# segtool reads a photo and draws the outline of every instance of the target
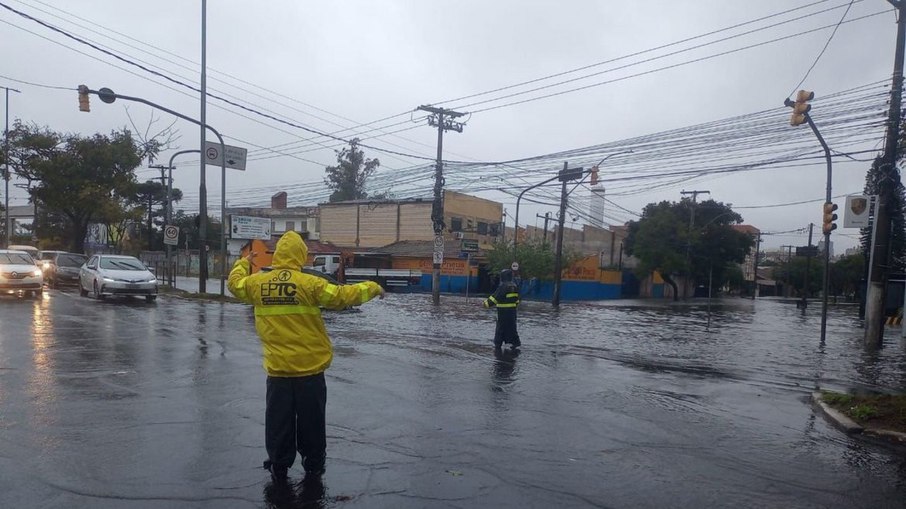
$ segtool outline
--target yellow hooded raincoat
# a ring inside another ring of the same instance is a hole
[[[326,370],[332,361],[332,348],[319,308],[338,309],[365,303],[381,293],[379,284],[370,281],[351,285],[335,285],[322,278],[299,271],[307,259],[307,247],[297,232],[286,232],[278,242],[270,272],[260,272],[250,276],[250,262],[243,258],[235,263],[229,276],[228,288],[236,297],[254,306],[256,328],[263,345],[264,369],[270,377],[292,377],[314,375]]]

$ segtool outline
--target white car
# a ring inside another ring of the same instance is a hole
[[[2,249],[0,253],[0,292],[6,293],[31,292],[31,296],[38,297],[42,295],[43,287],[43,276],[42,271],[28,253],[22,251]]]
[[[90,293],[97,299],[103,299],[109,296],[144,296],[149,303],[157,298],[158,290],[158,282],[154,274],[139,260],[133,256],[111,255],[102,254],[93,256],[80,268],[79,279],[79,290],[81,296],[86,296]]]

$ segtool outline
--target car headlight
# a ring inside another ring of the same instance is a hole
[[[115,280],[111,278],[105,277],[102,278],[104,282],[115,282]]]
[[[33,275],[36,276],[42,276],[43,274],[41,269],[37,269],[33,271]]]
[[[156,278],[153,278],[149,280],[148,279],[147,283],[152,283],[156,284],[158,282]]]

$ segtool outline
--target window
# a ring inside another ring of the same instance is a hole
[[[489,225],[489,234],[494,237],[495,237],[499,236],[500,232],[500,224],[497,223],[493,223]]]
[[[488,224],[484,222],[479,221],[477,224],[477,233],[480,235],[487,235],[488,231]]]
[[[272,220],[271,223],[271,229],[270,227],[271,232],[276,232],[276,224],[274,220]]]
[[[455,217],[451,217],[451,230],[455,232],[462,231],[462,218]]]
[[[295,231],[295,221],[286,221],[286,224],[285,231]]]
[[[335,264],[339,264],[340,262],[340,258],[339,256],[336,256],[332,257],[332,262]]]

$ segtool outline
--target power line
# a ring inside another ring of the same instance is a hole
[[[814,61],[798,84],[792,90],[789,95],[791,96],[800,88],[818,63],[830,44],[842,23],[845,19],[855,1],[856,0],[851,0],[843,14],[840,20],[834,28],[825,44]]]

